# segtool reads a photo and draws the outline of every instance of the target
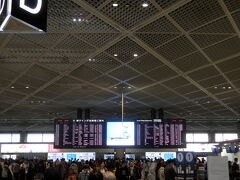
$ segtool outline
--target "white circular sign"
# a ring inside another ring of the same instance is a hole
[[[5,5],[5,0],[0,0],[0,15],[1,15]]]
[[[187,152],[185,156],[187,162],[193,162],[194,157],[193,154],[194,153],[188,152]]]
[[[183,162],[184,158],[184,157],[183,153],[179,153],[178,152],[177,157],[178,162]]]

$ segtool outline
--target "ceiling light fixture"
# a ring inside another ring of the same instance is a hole
[[[217,85],[216,87],[215,85],[214,89],[218,89]]]
[[[119,54],[114,54],[114,57],[117,57],[118,55]]]
[[[112,3],[113,7],[118,7],[118,3],[113,3],[113,5]]]
[[[232,89],[231,85],[230,87],[229,85],[228,89]]]
[[[141,6],[145,8],[149,6],[149,4],[145,2],[142,4],[143,5]]]
[[[29,86],[24,87],[27,89],[29,89]]]
[[[73,18],[73,22],[76,22],[78,20],[75,18]]]
[[[129,86],[128,85],[128,89],[131,89],[133,87]]]
[[[83,20],[80,18],[77,20],[80,22]]]
[[[211,101],[207,101],[207,104],[211,103],[209,102]]]
[[[137,57],[138,57],[138,53],[137,55],[136,53],[132,56]]]
[[[93,61],[91,60],[93,59],[89,59],[89,62]]]
[[[16,87],[12,86],[11,85],[11,89],[14,89]]]
[[[117,89],[116,85],[114,88]]]
[[[226,87],[224,86],[221,88],[226,89]]]

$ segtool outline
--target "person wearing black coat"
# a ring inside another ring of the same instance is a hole
[[[129,174],[130,176],[129,170],[127,166],[127,163],[126,162],[122,162],[122,166],[118,168],[117,168],[116,172],[116,176],[117,180],[129,180]]]

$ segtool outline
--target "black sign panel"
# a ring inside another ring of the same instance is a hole
[[[54,147],[57,148],[82,148],[86,147],[89,148],[93,148],[102,147],[104,144],[103,136],[104,126],[104,121],[102,120],[81,120],[57,119],[59,120],[55,120],[55,124],[54,131],[55,131],[54,138]]]
[[[162,121],[146,120],[140,120],[136,122],[136,127],[137,135],[136,144],[138,147],[157,148],[163,147],[176,148],[184,147],[186,146],[186,142],[185,138],[186,134],[186,128],[185,121],[183,120],[169,120],[161,122]]]
[[[47,25],[47,0],[14,0],[12,3],[12,10],[11,15],[18,19],[22,20],[22,21],[27,23],[34,27],[35,27],[44,31],[46,31]]]

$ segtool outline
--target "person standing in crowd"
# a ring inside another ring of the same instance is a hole
[[[71,163],[70,167],[76,175],[77,173],[78,175],[78,165],[74,162],[72,163]]]
[[[32,160],[28,161],[28,170],[26,174],[26,180],[34,180],[34,176],[35,172],[34,170],[35,170],[34,164]]]
[[[1,165],[1,177],[0,175],[1,178],[0,179],[3,180],[13,180],[13,178],[9,168],[7,162],[2,162]]]
[[[34,172],[35,172],[34,176],[34,180],[42,180],[44,177],[44,172],[45,168],[44,165],[44,161],[42,160],[34,160]]]
[[[142,164],[142,160],[137,160],[136,164],[135,164],[138,170],[139,178],[140,179],[141,179],[142,173],[142,168],[143,170]]]
[[[104,161],[100,161],[99,167],[99,171],[104,175],[107,170],[107,168],[105,166],[105,162]]]
[[[89,175],[89,176],[88,180],[103,180],[103,176],[101,172],[97,171],[92,171]]]
[[[123,165],[119,165],[122,167],[118,167],[116,171],[116,176],[117,180],[129,180],[129,170],[127,166],[127,162],[125,161],[123,161],[122,164]]]
[[[55,167],[60,177],[60,180],[64,180],[65,171],[66,171],[63,163],[59,161],[56,161],[55,163]]]
[[[20,166],[18,163],[13,161],[9,167],[10,171],[11,171],[14,178],[14,180],[19,180]]]
[[[54,168],[52,163],[47,163],[47,167],[44,173],[44,180],[54,180],[52,179],[56,180],[60,180],[60,176],[56,168]]]
[[[132,180],[137,180],[141,177],[140,176],[138,173],[138,169],[135,165],[133,161],[131,161],[129,167],[129,179]]]
[[[114,174],[116,170],[115,167],[116,165],[115,160],[111,159],[108,159],[106,162],[106,166],[107,170],[113,172]]]
[[[164,171],[165,176],[165,180],[175,180],[176,174],[174,167],[174,160],[169,160],[167,163],[167,165]]]
[[[199,180],[205,180],[206,179],[205,166],[203,161],[199,161],[197,165],[196,166],[196,179]]]
[[[80,172],[78,176],[78,180],[88,180],[89,175],[90,173],[90,169],[89,165],[84,165],[81,172]]]
[[[156,170],[155,169],[156,175],[156,180],[165,180],[164,167],[163,161],[162,163],[161,161],[157,163]]]
[[[73,168],[71,166],[69,169],[69,172],[67,180],[77,180],[77,176],[76,173],[75,173]]]
[[[144,160],[142,164],[141,178],[141,180],[147,180],[148,172],[149,172],[149,168],[147,162],[147,160]]]
[[[116,180],[116,176],[114,175],[115,174],[109,171],[107,171],[104,175],[104,180]]]
[[[232,169],[232,162],[230,161],[228,161],[228,165],[229,173],[229,180],[233,180]]]
[[[147,178],[149,180],[155,180],[156,177],[155,172],[156,166],[156,162],[152,161],[148,162],[149,163],[148,167],[149,165],[149,172]]]
[[[20,163],[20,167],[19,176],[19,180],[25,180],[25,170],[23,166],[23,160],[21,160]]]
[[[21,165],[20,166],[20,180],[24,180],[27,179],[28,169],[29,171],[29,164],[28,160],[24,159],[23,160],[23,161]]]
[[[240,180],[240,171],[238,163],[238,158],[234,158],[234,162],[232,166],[232,170],[233,180]]]

